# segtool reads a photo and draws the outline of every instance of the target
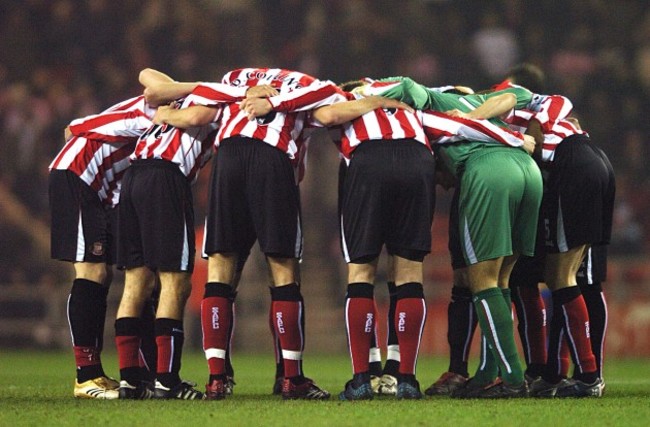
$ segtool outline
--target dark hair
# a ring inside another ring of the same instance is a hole
[[[349,81],[341,83],[338,86],[340,89],[346,92],[350,92],[354,89],[365,84],[366,84],[366,82],[362,80],[351,80],[353,81]]]
[[[545,89],[545,75],[541,68],[531,63],[522,63],[512,68],[507,75],[507,79],[517,85],[525,87],[534,93],[544,93]]]

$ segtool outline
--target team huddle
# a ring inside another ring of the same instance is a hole
[[[269,320],[276,348],[275,393],[286,399],[323,400],[331,397],[303,372],[304,312],[299,265],[303,244],[299,189],[310,136],[324,128],[339,151],[339,213],[341,253],[348,266],[345,321],[353,374],[337,397],[341,400],[366,400],[383,393],[404,400],[424,397],[415,373],[426,313],[422,263],[430,250],[436,184],[455,190],[450,216],[449,243],[454,278],[449,313],[450,368],[423,393],[464,398],[601,397],[605,386],[602,369],[607,310],[600,283],[605,279],[606,249],[611,233],[615,186],[612,166],[572,115],[572,103],[563,96],[542,94],[540,71],[533,66],[523,64],[492,89],[480,92],[459,86],[429,88],[406,77],[357,80],[338,85],[296,71],[268,68],[245,68],[227,72],[219,82],[177,82],[157,70],[145,69],[139,75],[144,94],[120,103],[100,113],[73,120],[66,129],[66,144],[50,165],[50,187],[52,258],[74,263],[75,277],[67,304],[77,372],[74,397],[105,399],[222,399],[233,393],[234,371],[229,357],[239,276],[256,241],[267,260],[271,301]],[[202,167],[212,163],[202,256],[207,259],[208,274],[201,306],[203,343],[209,374],[204,392],[180,378],[184,334],[182,317],[189,294],[196,250],[192,187]],[[125,272],[124,290],[114,322],[120,372],[119,382],[106,375],[101,364],[106,300],[114,265]],[[386,361],[383,366],[377,338],[374,286],[378,260],[384,249],[388,256],[390,306]],[[468,371],[469,346],[478,323],[481,336],[480,364],[472,376]],[[538,283],[544,282],[552,292],[553,312],[549,326]],[[514,337],[513,301],[526,364],[522,367]]]

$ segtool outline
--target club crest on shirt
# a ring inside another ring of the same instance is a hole
[[[96,256],[102,256],[104,253],[104,245],[100,242],[96,242],[92,244],[92,249],[91,253]]]

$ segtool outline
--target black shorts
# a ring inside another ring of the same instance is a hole
[[[346,262],[366,262],[380,255],[384,244],[389,255],[396,255],[410,260],[421,261],[431,248],[431,230],[435,201],[435,163],[433,154],[421,143],[411,140],[373,140],[362,144],[356,148],[345,174],[341,198],[341,214],[343,253]]]
[[[546,249],[542,237],[543,229],[540,225],[540,233],[538,236],[534,257],[527,257],[523,256],[518,259],[511,273],[509,283],[510,287],[517,286],[526,286],[537,287],[538,283],[545,281],[544,273]],[[601,283],[606,280],[607,272],[607,245],[594,245],[588,250],[586,255],[581,264],[577,273],[577,284],[582,285],[590,285],[596,283]]]
[[[113,213],[114,209],[107,208],[102,202],[96,192],[71,171],[54,169],[49,173],[49,196],[51,216],[51,258],[73,262],[84,262],[113,264],[115,259],[115,245],[113,229],[114,222]]]
[[[177,272],[193,272],[195,248],[194,214],[191,187],[187,178],[175,164],[165,160],[151,159],[134,161],[124,174],[118,208],[119,238],[118,256],[119,266],[126,269],[145,266],[154,271]]]
[[[467,267],[467,264],[465,260],[460,239],[459,228],[459,198],[460,190],[458,186],[455,186],[449,213],[448,236],[448,248],[451,260],[452,269],[455,270]]]
[[[589,250],[580,266],[577,275],[577,283],[580,285],[589,285],[606,281],[607,275],[607,245],[594,245]]]
[[[289,258],[301,258],[303,242],[301,223],[299,190],[293,167],[286,153],[262,141],[244,137],[236,137],[223,140],[213,161],[204,246],[204,253],[208,255],[215,253],[248,253],[257,239],[261,252],[271,256]]]
[[[565,252],[572,248],[585,244],[606,244],[610,242],[615,191],[615,181],[612,166],[604,153],[590,142],[588,136],[574,135],[564,140],[556,149],[554,161],[547,169],[548,176],[544,184],[545,194],[542,210],[546,228],[546,250],[551,253]]]

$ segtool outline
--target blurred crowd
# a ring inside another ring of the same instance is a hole
[[[148,66],[159,69],[179,80],[218,80],[227,70],[247,66],[264,66],[294,69],[337,82],[365,76],[407,75],[426,85],[462,84],[479,90],[500,81],[510,67],[522,61],[533,62],[547,71],[548,93],[559,93],[571,98],[582,126],[609,155],[616,171],[618,192],[612,255],[637,255],[650,250],[647,237],[650,232],[650,173],[646,164],[650,123],[645,113],[650,109],[650,3],[645,0],[591,0],[563,1],[503,0],[486,2],[465,0],[106,0],[11,0],[0,2],[0,202],[4,218],[0,225],[0,283],[51,281],[51,265],[44,261],[48,254],[37,242],[47,238],[34,224],[48,224],[47,166],[63,144],[63,129],[72,119],[101,111],[116,102],[139,94],[138,71]],[[320,177],[335,189],[336,174],[331,171]],[[335,212],[335,197],[329,198],[330,211]],[[197,213],[204,199],[199,195]],[[309,201],[318,198],[307,193]]]

